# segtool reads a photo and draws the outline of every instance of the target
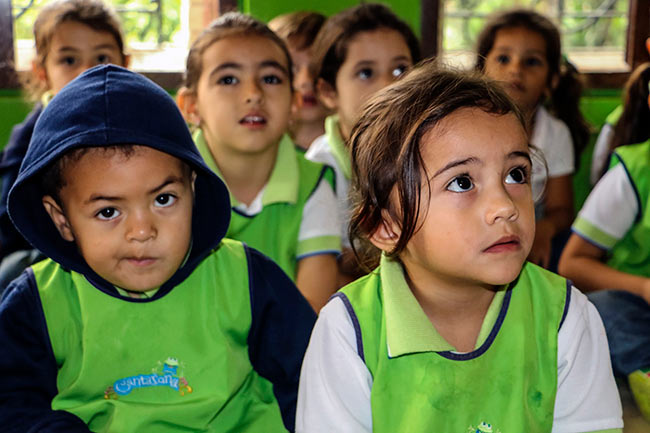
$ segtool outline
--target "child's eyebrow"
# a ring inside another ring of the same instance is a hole
[[[529,153],[521,151],[513,151],[508,155],[508,159],[514,159],[522,157],[525,158],[532,166],[532,160],[529,154]]]
[[[125,198],[118,196],[111,196],[99,194],[92,194],[88,199],[83,202],[84,205],[88,205],[98,201],[119,201]],[[153,194],[163,189],[167,186],[174,183],[183,183],[183,178],[176,176],[170,176],[163,181],[160,185],[153,188],[146,193],[149,194]]]
[[[438,176],[448,170],[458,166],[463,165],[474,163],[479,163],[480,161],[478,158],[474,157],[470,157],[464,159],[452,161],[447,164],[436,172],[432,177],[433,178],[437,177]]]
[[[227,62],[219,65],[210,72],[210,76],[212,76],[224,69],[237,69],[241,70],[242,69],[242,65],[238,63],[232,62]]]
[[[411,58],[405,55],[399,55],[401,56],[397,56],[392,59],[394,61],[405,61],[410,62],[411,60]]]
[[[159,186],[152,189],[147,193],[149,194],[153,194],[161,190],[167,186],[174,183],[182,183],[183,179],[177,176],[170,176],[162,182]]]
[[[267,60],[260,63],[260,67],[270,67],[280,69],[284,74],[288,74],[287,70],[283,65],[278,62],[274,60]]]

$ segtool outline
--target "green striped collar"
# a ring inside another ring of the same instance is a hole
[[[294,143],[286,133],[279,142],[276,160],[269,179],[264,189],[262,197],[262,206],[274,203],[289,203],[293,204],[297,202],[299,187],[299,169],[296,152]],[[223,180],[223,177],[212,154],[209,149],[202,130],[197,129],[193,136],[196,145],[206,164]],[[231,207],[235,207],[240,204],[230,192]]]
[[[403,266],[400,262],[389,259],[382,254],[380,269],[380,274],[386,325],[386,334],[389,356],[394,357],[412,353],[425,352],[455,351],[454,347],[445,340],[436,330],[422,309],[409,287],[405,279]],[[476,344],[475,348],[479,348],[488,337],[498,317],[505,294],[505,290],[498,290],[494,296],[483,322]]]

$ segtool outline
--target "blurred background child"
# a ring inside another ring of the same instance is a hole
[[[283,39],[286,44],[292,59],[294,98],[292,108],[292,115],[289,125],[289,132],[295,144],[304,149],[308,149],[313,141],[324,133],[324,121],[328,111],[316,96],[314,85],[314,78],[311,74],[309,67],[311,60],[311,48],[318,32],[327,18],[320,13],[304,11],[299,11],[278,16],[269,22],[268,26]]]
[[[506,91],[517,104],[524,115],[531,144],[541,151],[547,166],[537,161],[533,169],[532,186],[535,200],[543,195],[543,199],[536,208],[536,235],[529,259],[535,263],[553,269],[573,218],[573,201],[572,178],[579,149],[586,145],[588,130],[580,114],[578,103],[579,94],[569,101],[565,89],[562,94],[563,118],[559,119],[551,115],[542,104],[550,97],[551,101],[560,96],[554,93],[559,83],[563,82],[562,89],[572,88],[571,78],[575,70],[566,67],[562,75],[561,47],[559,31],[549,19],[531,10],[518,9],[499,13],[490,19],[478,37],[476,68],[484,72],[487,76],[503,83]],[[558,245],[553,248],[552,241],[558,234],[564,234]]]
[[[650,78],[650,63],[644,63],[636,68],[631,74],[624,88],[623,97],[623,105],[614,110],[607,118],[606,123],[603,127],[594,148],[591,171],[591,179],[594,185],[607,169],[611,153],[621,145],[640,143],[650,138],[650,109],[648,105]]]
[[[627,377],[634,397],[642,415],[650,422],[650,245],[650,214],[647,210],[650,197],[650,140],[648,128],[650,124],[649,63],[638,66],[628,81],[624,108],[616,127],[611,146],[613,150],[610,167],[594,187],[572,226],[573,232],[560,259],[559,271],[585,291],[600,313],[606,329],[614,373]],[[650,38],[647,45],[650,53]],[[634,140],[645,140],[636,144]]]
[[[31,250],[31,246],[14,227],[7,213],[7,201],[8,193],[16,178],[30,141],[35,123],[44,107],[66,84],[85,70],[99,64],[110,63],[126,67],[129,63],[129,56],[125,54],[125,49],[120,21],[117,15],[110,7],[99,0],[61,0],[47,4],[41,11],[34,24],[34,36],[36,56],[32,63],[32,73],[25,85],[27,91],[36,104],[24,122],[14,127],[9,141],[3,152],[0,167],[2,178],[2,190],[0,198],[0,257],[4,258],[10,254],[19,251],[0,266],[0,286],[3,287],[16,276],[39,255]]]
[[[419,42],[408,25],[394,14],[388,7],[378,4],[364,4],[345,10],[329,18],[319,33],[314,43],[312,68],[316,81],[318,96],[327,108],[336,113],[325,120],[325,134],[315,140],[305,156],[310,160],[327,164],[335,168],[336,176],[336,185],[344,253],[340,262],[342,274],[350,276],[342,278],[341,285],[360,274],[349,251],[350,246],[348,234],[349,219],[348,186],[352,175],[347,140],[362,105],[371,95],[399,78],[420,59]]]
[[[297,408],[296,431],[313,433],[337,431],[372,432],[432,431],[569,432],[622,431],[621,406],[609,361],[602,323],[594,306],[565,279],[526,261],[534,239],[535,221],[530,179],[532,165],[524,119],[500,86],[485,78],[441,70],[431,63],[418,67],[369,101],[351,135],[354,211],[351,223],[352,238],[371,243],[383,251],[379,268],[340,290],[320,312],[302,365]]]
[[[193,137],[205,161],[225,182],[231,194],[232,216],[227,237],[242,241],[268,255],[291,277],[315,310],[319,310],[335,290],[338,275],[336,257],[340,252],[340,229],[333,186],[334,178],[330,168],[307,160],[297,151],[287,132],[292,100],[292,69],[290,56],[284,42],[264,24],[251,17],[238,13],[227,13],[213,22],[194,42],[188,55],[185,82],[178,100],[197,128]]]

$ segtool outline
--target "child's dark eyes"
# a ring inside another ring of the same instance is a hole
[[[239,83],[239,81],[236,77],[232,76],[223,76],[217,80],[217,84],[224,85],[231,85]]]
[[[96,217],[101,220],[111,220],[118,217],[121,213],[116,209],[112,207],[102,208],[98,213],[97,211]]]
[[[529,57],[524,60],[524,64],[527,66],[541,66],[542,64],[542,60],[536,57]]]
[[[363,68],[358,71],[356,75],[361,79],[363,80],[367,80],[371,78],[373,76],[373,72],[372,69],[368,68]]]
[[[404,74],[407,71],[408,67],[407,65],[400,65],[393,69],[392,72],[391,72],[394,78],[397,78]]]
[[[528,182],[528,171],[527,167],[519,166],[521,167],[516,167],[511,170],[506,177],[505,182],[507,184],[524,184]]]
[[[271,74],[269,75],[265,75],[263,78],[263,82],[266,84],[282,84],[282,80],[279,76]]]
[[[102,64],[105,63],[110,63],[111,61],[110,56],[105,54],[101,54],[97,56],[97,62]]]
[[[503,54],[496,56],[496,61],[501,64],[507,64],[510,60],[509,56],[504,54]]]
[[[59,63],[68,66],[72,66],[76,63],[76,59],[74,57],[70,56],[66,56],[59,59]]]
[[[453,192],[464,192],[469,191],[473,189],[474,185],[469,175],[460,175],[452,180],[447,186],[446,189]]]
[[[159,194],[155,199],[155,205],[158,207],[168,207],[172,205],[176,202],[177,198],[177,197],[172,194],[168,193],[162,193],[164,194]]]

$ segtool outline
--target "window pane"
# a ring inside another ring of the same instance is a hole
[[[629,0],[450,0],[444,2],[443,45],[443,54],[450,62],[466,66],[473,66],[474,58],[473,52],[477,37],[487,18],[492,12],[518,7],[531,8],[548,16],[561,30],[563,41],[563,51],[581,70],[623,70],[627,68],[623,59],[628,21],[627,15]]]

